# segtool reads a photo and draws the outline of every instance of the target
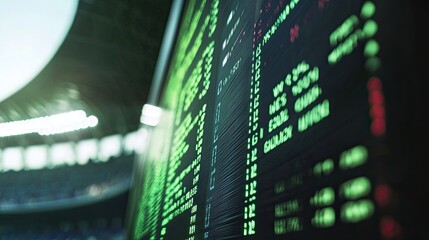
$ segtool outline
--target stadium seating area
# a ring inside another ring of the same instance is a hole
[[[93,230],[88,230],[84,232],[78,231],[63,231],[59,230],[44,232],[37,232],[31,231],[25,232],[13,231],[7,232],[0,238],[3,240],[49,240],[56,239],[79,240],[121,240],[125,239],[123,229],[97,229]]]
[[[103,209],[94,205],[82,208],[77,208],[72,210],[55,212],[55,214],[45,213],[41,213],[25,215],[25,220],[16,216],[13,218],[9,217],[3,218],[0,222],[8,220],[8,221],[0,225],[0,239],[5,240],[51,240],[55,239],[82,240],[120,240],[124,239],[124,231],[122,215],[121,211],[111,211],[110,215],[92,218],[84,213],[89,211],[88,208],[95,209],[96,212],[102,210],[111,204],[117,204],[124,199],[118,198],[107,204],[103,203]],[[62,219],[57,219],[59,215]],[[71,214],[72,211],[77,214]],[[99,213],[100,216],[104,214]],[[71,215],[75,215],[73,218]]]
[[[0,173],[0,188],[3,192],[0,196],[0,213],[5,212],[29,209],[46,208],[57,206],[62,207],[75,204],[100,200],[112,195],[128,190],[130,183],[135,154],[131,154],[118,157],[114,157],[106,162],[99,162],[91,161],[84,165],[63,166],[51,169],[46,169],[23,171],[11,171]]]

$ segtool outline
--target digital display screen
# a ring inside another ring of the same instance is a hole
[[[160,103],[163,112],[160,123],[151,130],[148,147],[135,186],[136,195],[130,234],[133,239],[378,239],[397,235],[395,218],[386,217],[388,211],[384,208],[389,202],[389,186],[379,168],[385,157],[382,150],[386,140],[386,105],[384,84],[387,72],[381,53],[385,44],[383,15],[388,1],[358,0],[256,0],[250,1],[190,0],[185,4]]]

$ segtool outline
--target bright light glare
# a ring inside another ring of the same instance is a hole
[[[143,154],[145,150],[145,147],[147,142],[148,136],[148,132],[146,129],[142,128],[140,128],[137,132],[137,136],[134,148],[135,152],[139,154]]]
[[[48,135],[62,133],[79,130],[91,127],[95,127],[98,123],[98,119],[94,116],[87,117],[86,113],[82,110],[73,111],[44,117],[26,120],[3,123],[0,124],[0,137],[12,136],[33,133],[37,133],[41,135]]]
[[[124,140],[123,149],[124,147],[123,151],[127,154],[129,154],[135,151],[136,148],[137,150],[137,145],[138,133],[136,130],[135,132],[131,132],[124,136],[123,142]]]
[[[141,128],[135,132],[131,132],[127,134],[124,138],[124,144],[123,146],[124,150],[123,150],[126,154],[130,154],[134,152],[140,153],[141,154],[144,152],[148,136],[148,132],[145,128]]]
[[[14,0],[12,1],[0,0],[0,89],[0,101],[10,96],[31,81],[45,67],[55,54],[61,45],[70,29],[74,19],[78,5],[78,0],[63,0],[59,1],[47,0]]]
[[[38,146],[32,146],[28,147],[25,151],[24,157],[25,165],[24,167],[28,169],[41,169],[47,166],[48,153],[48,149],[46,145],[40,145]]]
[[[50,151],[50,159],[54,166],[59,166],[67,164],[70,165],[74,165],[76,157],[75,158],[74,144],[71,142],[68,142],[64,143],[60,143],[52,145],[53,146],[49,149]]]
[[[97,155],[98,147],[97,149],[98,144],[98,140],[96,139],[86,139],[88,140],[83,140],[78,142],[76,146],[76,151],[77,157],[76,162],[81,165],[87,164],[91,158],[92,160],[96,159]]]
[[[161,116],[162,110],[161,108],[149,104],[145,104],[143,107],[142,111],[141,120],[140,118],[141,123],[151,126],[156,126],[159,122]]]
[[[24,165],[23,160],[23,148],[21,147],[10,147],[12,148],[7,148],[3,151],[2,160],[2,167],[5,171],[10,170],[21,171]]]
[[[121,135],[117,134],[118,135],[113,135],[105,137],[100,140],[99,147],[100,147],[98,156],[97,160],[104,161],[108,161],[110,157],[116,157],[120,156],[121,152],[121,143],[122,139]]]

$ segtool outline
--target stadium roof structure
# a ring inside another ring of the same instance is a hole
[[[79,131],[47,136],[41,136],[35,133],[18,136],[4,137],[0,140],[0,149],[9,146],[28,146],[36,144],[49,144],[59,142],[101,137],[112,134],[132,132],[139,126],[142,107],[147,100],[169,12],[171,1],[127,0],[79,0],[76,16],[68,34],[55,55],[42,71],[27,85],[16,93],[0,102],[0,123],[27,120],[77,110],[83,110],[89,115],[95,115],[98,119],[97,127]]]

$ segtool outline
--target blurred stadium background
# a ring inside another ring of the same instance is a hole
[[[124,239],[124,221],[130,187],[132,183],[132,170],[136,154],[144,147],[145,131],[139,129],[142,108],[147,100],[152,78],[170,7],[170,1],[128,0],[71,0],[76,8],[70,29],[58,49],[45,66],[32,77],[27,85],[16,92],[0,100],[0,239]],[[24,18],[24,12],[30,10],[40,17],[44,16],[43,8],[37,8],[48,1],[28,1],[22,0],[18,3],[25,11],[12,12],[16,16]],[[32,42],[29,28],[14,29]],[[7,13],[9,1],[0,0],[0,7]],[[2,87],[13,82],[0,74]],[[0,35],[6,26],[12,24],[2,19]],[[34,40],[34,48],[40,48],[41,44]],[[0,68],[0,72],[7,70],[4,63]]]

